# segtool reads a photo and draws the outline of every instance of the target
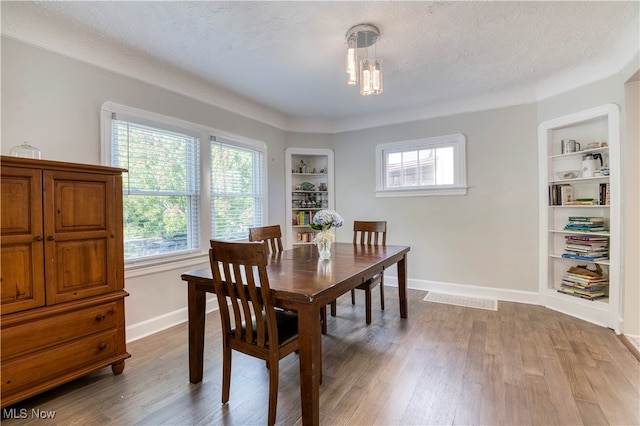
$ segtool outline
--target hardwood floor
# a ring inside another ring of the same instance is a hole
[[[640,423],[640,364],[612,331],[538,306],[500,302],[498,312],[423,302],[424,292],[409,290],[409,319],[399,320],[396,288],[386,287],[386,311],[374,309],[371,326],[364,326],[364,300],[361,296],[353,307],[348,294],[338,300],[338,316],[329,318],[327,335],[323,337],[323,382],[321,386],[320,420],[325,425],[438,425],[447,424],[556,425],[594,424],[636,425]],[[128,344],[128,350],[132,355],[122,375],[114,377],[108,368],[10,407],[3,410],[3,426],[56,424],[67,425],[241,425],[266,423],[268,375],[263,362],[234,352],[230,401],[221,405],[221,348],[218,312],[207,316],[204,381],[196,386],[188,382],[187,329],[184,324]],[[292,354],[281,361],[277,424],[300,424],[298,356]],[[32,409],[45,413],[56,411],[54,420],[42,420],[32,416]],[[19,415],[24,408],[25,419],[7,418]]]

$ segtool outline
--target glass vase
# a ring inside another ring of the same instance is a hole
[[[322,260],[329,259],[331,258],[331,241],[320,241],[316,243],[318,250],[319,254],[319,258]]]

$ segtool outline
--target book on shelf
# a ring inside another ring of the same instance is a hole
[[[597,256],[608,255],[608,248],[604,248],[592,249],[594,250],[580,248],[578,249],[570,247],[565,247],[565,252],[571,254],[582,256]]]
[[[564,286],[582,290],[583,291],[601,291],[605,289],[608,285],[608,281],[600,283],[583,283],[577,282],[565,276],[560,283]]]
[[[601,266],[599,265],[595,265],[595,270],[587,268],[587,265],[580,265],[576,266],[573,266],[566,271],[567,274],[576,277],[584,278],[590,280],[597,280],[605,278],[605,276]]]
[[[574,249],[579,250],[599,249],[608,248],[608,242],[592,242],[580,241],[566,240],[566,247]]]
[[[604,217],[591,217],[573,216],[568,218],[568,222],[565,227],[564,230],[583,232],[589,232],[604,231],[606,230]]]
[[[566,282],[562,280],[561,288],[569,290],[569,291],[578,292],[585,294],[606,294],[607,285],[595,285],[587,287],[579,287]]]
[[[568,184],[554,184],[549,187],[549,205],[566,205],[573,200],[573,187]]]
[[[593,261],[604,260],[608,259],[608,254],[585,256],[577,254],[571,253],[566,253],[566,252],[562,254],[563,258],[579,260],[589,261]]]
[[[591,243],[589,244],[598,243],[603,243],[603,242],[608,244],[608,237],[604,236],[579,235],[567,235],[565,237],[566,241],[574,244],[579,243]]]
[[[308,243],[313,242],[314,236],[315,238],[315,233],[311,231],[307,231],[309,232],[298,232],[297,235],[297,243]]]
[[[587,256],[591,254],[596,254],[609,253],[609,246],[598,247],[580,246],[570,245],[568,244],[563,248],[570,253],[574,253],[578,254],[583,253],[587,254]]]
[[[571,200],[566,202],[565,205],[574,206],[588,206],[597,205],[597,200],[596,200],[592,198],[577,198],[573,200]]]
[[[589,224],[568,224],[563,228],[568,231],[585,232],[594,232],[605,231],[606,229],[605,227],[601,225]]]
[[[599,205],[610,205],[611,202],[610,197],[610,184],[608,183],[601,183],[599,186]]]
[[[592,224],[601,223],[601,224],[605,223],[605,221],[604,217],[598,216],[599,217],[587,216],[569,216],[568,221],[572,223],[585,223]]]
[[[560,187],[560,205],[566,205],[566,203],[571,202],[573,199],[573,187],[570,185],[563,185],[561,186]]]
[[[301,211],[296,214],[297,221],[296,225],[301,226],[305,226],[309,225],[312,221],[314,216],[315,216],[315,212],[307,211]]]
[[[589,206],[596,205],[596,204],[593,200],[587,201],[580,201],[576,200],[574,201],[569,201],[565,203],[565,205],[570,206]]]
[[[593,285],[597,285],[608,284],[608,278],[601,276],[597,276],[597,277],[581,275],[580,273],[575,273],[569,272],[571,269],[564,274],[563,279],[580,285],[586,287]]]
[[[594,300],[602,298],[607,297],[605,291],[593,292],[584,292],[570,288],[565,287],[561,287],[558,292],[590,300]]]

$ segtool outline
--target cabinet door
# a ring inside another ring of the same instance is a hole
[[[114,291],[123,287],[117,280],[122,278],[117,275],[117,252],[118,232],[116,226],[116,185],[114,176],[97,174],[55,171],[45,171],[43,180],[45,189],[44,204],[45,265],[47,296],[47,305],[69,301]]]
[[[0,254],[1,273],[0,274],[2,315],[23,310],[44,306],[45,300],[42,230],[42,179],[40,170],[15,167],[2,167],[0,198],[1,213],[0,220],[1,243]]]

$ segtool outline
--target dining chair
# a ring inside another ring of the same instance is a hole
[[[279,360],[298,349],[298,316],[293,312],[275,309],[272,299],[266,267],[269,255],[265,242],[227,242],[211,240],[209,254],[214,286],[218,302],[223,334],[223,358],[222,403],[227,403],[229,399],[231,374],[232,349],[265,360],[269,371],[269,390],[268,425],[275,424],[278,389]]]
[[[387,225],[386,221],[354,221],[353,232],[353,244],[365,245],[386,246],[386,239]],[[380,299],[381,309],[384,310],[384,274],[382,271],[355,288],[365,291],[365,309],[366,325],[371,323],[372,298],[371,291],[376,285],[380,285]],[[336,302],[331,302],[331,315],[336,316]],[[351,289],[351,303],[355,305],[355,289]]]
[[[255,227],[249,229],[249,241],[255,242],[260,241],[264,241],[267,243],[271,253],[277,253],[283,251],[282,235],[280,225],[267,225],[269,226]]]
[[[256,242],[264,241],[269,247],[271,253],[276,254],[284,250],[283,249],[281,229],[279,225],[268,225],[268,226],[249,228],[249,241]],[[326,306],[323,306],[320,312],[320,316],[322,324],[322,334],[327,334],[327,323]]]

